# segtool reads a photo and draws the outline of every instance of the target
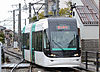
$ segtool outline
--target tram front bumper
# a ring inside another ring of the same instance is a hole
[[[81,63],[81,58],[79,57],[75,57],[77,58],[73,57],[71,58],[49,58],[44,60],[44,66],[47,67],[79,67]]]

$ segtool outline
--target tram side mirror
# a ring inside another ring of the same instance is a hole
[[[50,51],[50,42],[48,42],[46,46],[46,51]]]

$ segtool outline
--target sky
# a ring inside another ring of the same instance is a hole
[[[0,21],[6,20],[4,19],[9,20],[13,20],[13,13],[9,12],[15,9],[18,9],[18,6],[20,2],[22,4],[22,8],[24,4],[25,6],[25,1],[23,0],[1,0],[0,3]],[[7,21],[5,22],[1,22],[0,25],[0,26],[4,26],[8,29],[9,29],[13,30],[13,26],[12,28],[13,22],[11,21]],[[28,18],[27,17],[26,13],[29,11],[25,11],[23,12],[22,10],[22,19]],[[32,2],[36,0],[26,0],[27,6],[29,2]],[[18,15],[18,11],[17,10],[15,19],[18,20],[18,16],[16,15]],[[16,26],[18,26],[18,21],[16,21]],[[12,7],[12,5],[17,5],[17,7],[15,6]],[[22,21],[22,25],[24,22],[25,21]],[[24,26],[23,24],[22,26]],[[24,16],[23,17],[23,15],[24,15]],[[17,28],[16,29],[17,31]]]

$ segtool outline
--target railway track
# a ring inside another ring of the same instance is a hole
[[[9,50],[5,48],[4,49],[4,53],[5,53],[11,56],[15,57],[19,59],[22,59],[22,55]]]
[[[27,68],[32,72],[40,72],[38,71],[43,72],[87,72],[79,68],[47,68],[43,67],[33,64],[32,64],[29,66],[33,68],[29,68],[29,67]],[[21,60],[22,59],[22,55],[8,50],[9,49],[4,48],[4,53],[8,54],[9,55],[17,58]],[[20,69],[21,69],[21,68],[20,67]],[[16,68],[16,70],[17,70],[17,69]],[[31,69],[32,70],[30,70],[30,69]]]
[[[32,67],[33,66],[24,67],[24,64],[21,68],[21,65],[17,65],[19,66],[15,68],[17,69],[14,69],[14,71],[18,72],[22,69],[25,69],[22,71],[27,72],[89,72],[87,71],[76,68],[47,68],[38,66]],[[4,69],[6,69],[8,68],[9,70],[10,68],[10,72],[12,68],[8,67]],[[20,68],[19,69],[19,67],[20,67]],[[31,67],[33,68],[30,68]],[[29,71],[26,71],[27,70]]]
[[[34,64],[32,67],[32,72],[40,72],[38,71],[43,72],[89,72],[81,68],[66,68],[68,67],[60,68],[47,68],[39,66]]]
[[[32,71],[36,71],[37,69],[37,72],[39,71],[44,72],[42,71],[47,72],[81,72],[83,71],[75,68],[33,68],[34,70]],[[85,72],[85,71],[84,70],[84,72]]]

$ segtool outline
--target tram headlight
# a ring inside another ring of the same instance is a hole
[[[74,56],[79,56],[78,52],[77,54],[74,54]]]
[[[54,54],[49,55],[55,57],[57,55]]]

